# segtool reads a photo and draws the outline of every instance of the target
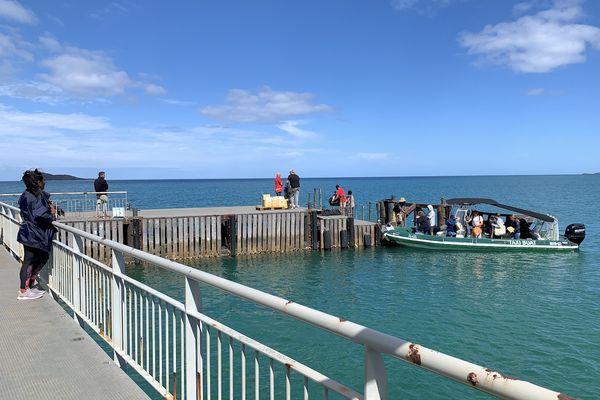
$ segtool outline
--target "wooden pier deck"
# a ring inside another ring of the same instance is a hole
[[[34,300],[17,300],[19,263],[0,245],[0,331],[0,399],[20,400],[47,399],[89,399],[116,400],[147,399],[151,398],[123,371],[112,360],[59,304],[53,300],[50,294],[45,294],[43,298]]]
[[[302,250],[323,250],[370,247],[378,244],[378,228],[375,223],[355,219],[340,215],[322,215],[320,210],[303,208],[279,210],[257,210],[256,206],[157,209],[139,210],[135,214],[128,212],[125,218],[108,218],[96,219],[93,214],[87,218],[69,219],[68,215],[60,221],[78,229],[125,244],[152,254],[172,259],[191,259],[196,258],[245,255],[264,253],[283,253]],[[110,260],[110,251],[99,243],[85,241],[84,246],[86,254],[105,261]],[[68,238],[59,238],[59,240],[68,242]]]

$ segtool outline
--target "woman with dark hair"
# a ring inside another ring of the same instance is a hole
[[[419,233],[430,234],[431,227],[429,218],[425,215],[423,211],[422,210],[417,212],[417,215],[415,220],[416,226],[416,232]]]
[[[22,266],[20,272],[20,288],[18,296],[18,300],[27,300],[40,298],[45,293],[37,286],[37,276],[48,260],[52,245],[55,229],[52,224],[54,220],[54,208],[49,199],[50,195],[43,190],[45,186],[44,178],[41,172],[36,169],[25,171],[22,179],[26,188],[19,200],[19,206],[22,219],[22,223],[16,239],[24,246],[24,254]]]

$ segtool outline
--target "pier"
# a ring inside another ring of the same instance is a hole
[[[307,206],[296,209],[262,209],[256,205],[221,207],[155,209],[137,209],[129,205],[127,192],[109,192],[106,216],[96,210],[96,192],[80,192],[52,193],[52,199],[62,212],[59,216],[60,222],[97,236],[130,246],[148,253],[174,260],[196,259],[214,257],[231,257],[270,253],[284,253],[306,250],[325,250],[358,249],[374,247],[380,244],[380,230],[376,223],[345,215],[334,215],[312,205],[321,203],[315,189],[313,200],[309,200]],[[84,240],[83,247],[85,254],[104,261],[110,261],[111,253],[102,243]],[[0,199],[15,207],[19,194],[1,194]],[[68,236],[59,233],[57,240],[68,245]]]
[[[67,245],[55,239],[51,260],[46,268],[48,291],[65,305],[74,320],[87,327],[111,349],[113,362],[122,369],[135,371],[148,386],[167,399],[228,398],[246,398],[246,392],[254,391],[254,398],[329,398],[334,395],[338,398],[362,400],[388,400],[388,373],[397,370],[398,360],[501,398],[522,399],[546,399],[569,398],[563,394],[439,352],[367,327],[240,284],[78,229],[55,221],[55,226],[61,235],[69,238]],[[212,317],[203,313],[200,284],[210,286],[221,291],[223,296],[235,296],[356,344],[363,355],[361,392],[352,389],[354,385],[341,383],[300,362],[261,343],[259,338],[249,338],[235,329],[219,322],[219,311]],[[172,298],[128,276],[125,272],[126,257],[160,268],[180,278],[185,294],[183,301]],[[15,240],[20,221],[19,209],[0,202],[0,238],[4,246],[1,266],[3,282],[10,286],[10,275],[17,273],[18,263],[6,259],[8,253],[18,260],[22,255],[22,246]],[[58,354],[69,351],[78,356],[82,354],[65,327],[55,318],[48,321],[67,341],[55,347]],[[84,241],[101,244],[111,252],[111,265],[85,254]],[[13,297],[1,296],[2,307],[29,307],[41,314],[46,314],[44,300],[18,305],[14,288]],[[0,356],[3,360],[20,358],[20,346],[2,346]],[[68,382],[56,381],[56,385],[63,393],[73,387],[87,382]],[[23,375],[15,377],[9,390],[32,383]],[[112,381],[103,388],[120,391]],[[104,391],[100,396],[89,395],[85,398],[109,398]],[[2,329],[13,329],[13,324],[2,322]],[[81,357],[86,367],[94,361]],[[52,382],[39,382],[43,390]],[[106,382],[104,376],[96,378],[98,382]],[[17,340],[23,332],[15,331]],[[30,369],[36,372],[40,363]],[[63,374],[70,379],[71,371]],[[85,343],[92,341],[85,335]]]
[[[148,395],[122,370],[113,361],[81,327],[49,294],[35,301],[16,301],[20,264],[4,247],[0,247],[0,339],[0,398],[13,400],[40,399],[112,399],[116,400],[149,399]]]

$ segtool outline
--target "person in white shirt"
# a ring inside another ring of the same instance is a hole
[[[491,234],[491,238],[498,237],[500,237],[506,233],[506,228],[504,222],[502,218],[499,214],[497,214],[493,223],[492,224],[493,229]]]
[[[471,233],[473,237],[480,238],[482,237],[483,228],[484,220],[483,222],[483,217],[477,211],[473,211],[471,220],[470,221],[472,228]]]
[[[436,214],[434,209],[432,205],[428,205],[427,207],[429,211],[428,210],[427,218],[429,219],[430,229],[430,234],[433,235],[434,233],[434,229],[437,224],[436,221]]]

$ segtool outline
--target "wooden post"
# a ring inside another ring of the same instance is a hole
[[[323,246],[325,250],[331,250],[332,246],[332,242],[331,231],[329,230],[325,230],[323,233]]]
[[[348,248],[348,231],[346,230],[340,230],[339,235],[340,233],[340,245],[339,247],[343,249]]]
[[[141,226],[142,220],[138,217],[130,219],[129,229],[128,230],[131,240],[130,242],[133,248],[138,249],[142,249],[141,242],[142,244],[141,231]]]
[[[349,217],[347,218],[348,246],[351,247],[356,247],[355,242],[355,232],[354,219],[353,217]]]
[[[230,253],[231,257],[236,257],[237,253],[237,248],[236,250],[237,242],[237,215],[232,215],[229,219],[229,235]]]
[[[368,233],[364,235],[364,247],[367,248],[371,247],[372,243],[371,236],[372,235]]]

